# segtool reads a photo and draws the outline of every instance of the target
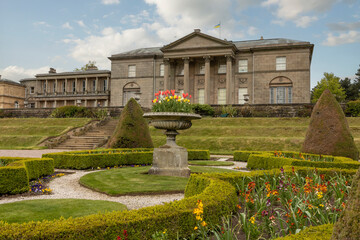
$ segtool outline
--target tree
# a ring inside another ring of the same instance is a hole
[[[75,68],[74,71],[85,71],[89,69],[96,69],[96,70],[98,69],[96,65],[95,66],[96,62],[94,61],[89,61],[88,63],[79,69],[80,68]]]
[[[318,82],[316,86],[313,88],[312,93],[312,103],[316,103],[325,89],[329,89],[330,91],[335,97],[338,102],[342,102],[344,101],[346,97],[344,89],[341,87],[340,82],[340,78],[335,76],[333,73],[326,73],[325,71],[324,75],[324,79],[323,77],[320,82]]]
[[[355,74],[357,76],[352,83],[351,79],[346,77],[345,79],[340,80],[340,84],[343,89],[345,90],[346,96],[346,101],[353,101],[359,99],[360,95],[359,96],[360,86],[360,67]]]

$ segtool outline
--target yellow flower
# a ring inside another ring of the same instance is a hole
[[[318,199],[324,198],[323,197],[323,193],[322,192],[318,192],[317,195]]]
[[[207,224],[205,221],[202,221],[201,224],[204,228]]]
[[[170,99],[173,99],[173,96],[170,96]]]
[[[196,226],[195,225],[194,230],[197,230],[199,228]]]
[[[253,224],[255,224],[255,218],[256,217],[252,216],[249,221]]]
[[[320,207],[324,207],[324,205],[322,204],[319,205]]]
[[[196,220],[201,221],[203,220],[201,216],[197,215],[196,218]]]
[[[181,102],[181,99],[180,98],[176,101]]]
[[[163,232],[163,234],[165,234],[167,230],[165,229]]]

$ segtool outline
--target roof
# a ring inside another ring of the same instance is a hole
[[[2,78],[1,80],[0,78],[0,83],[3,83],[1,82],[11,84],[15,85],[22,86],[22,84],[18,82],[11,80]]]
[[[264,47],[289,46],[309,44],[311,43],[305,41],[295,40],[283,38],[275,38],[273,39],[248,40],[246,41],[227,41],[230,43],[234,44],[238,50],[242,50],[247,49]],[[152,47],[150,48],[140,48],[133,50],[113,55],[108,59],[117,58],[126,58],[136,57],[159,56],[163,56],[163,52],[160,50],[164,47]]]
[[[86,71],[79,71],[65,72],[55,73],[37,74],[34,76],[39,77],[43,77],[56,76],[60,76],[77,75],[84,75],[95,74],[99,74],[106,73],[104,74],[109,74],[112,72],[109,70],[88,70]],[[28,80],[33,80],[31,79],[25,79]],[[24,78],[23,80],[25,80]]]

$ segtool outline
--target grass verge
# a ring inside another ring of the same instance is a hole
[[[127,209],[125,205],[115,202],[96,200],[72,199],[40,199],[38,200],[28,200],[10,203],[2,204],[0,206],[0,220],[10,223],[20,223],[32,221],[37,221],[58,219],[61,217],[67,218],[72,217],[77,217],[100,213],[115,211],[123,211]]]
[[[91,173],[80,178],[80,183],[85,186],[100,192],[115,196],[118,195],[159,193],[184,192],[188,179],[189,178],[152,175],[147,174],[150,166],[146,167],[139,167],[115,169]],[[192,173],[211,172],[233,172],[233,170],[195,166],[190,166]]]

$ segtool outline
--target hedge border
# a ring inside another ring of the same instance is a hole
[[[309,227],[295,235],[290,235],[283,237],[277,238],[274,240],[330,240],[332,235],[333,229],[333,224],[323,224],[325,225],[313,226]]]
[[[282,157],[277,157],[273,156],[274,152],[264,151],[235,151],[234,154],[234,160],[247,162],[247,169],[267,169],[278,168],[286,166],[302,166],[306,167],[327,168],[335,168],[352,169],[356,169],[360,167],[360,162],[354,160],[346,157],[336,156],[322,155],[324,157],[333,158],[333,162],[320,162],[300,160],[299,159]],[[288,154],[292,154],[299,155],[300,152],[286,151],[282,153]],[[304,156],[313,156],[317,157],[321,155],[315,154],[300,153]]]
[[[15,194],[25,192],[29,190],[29,180],[37,179],[42,176],[49,175],[54,173],[54,160],[50,158],[19,158],[5,157],[1,157],[0,159],[7,163],[8,165],[0,168],[0,194]]]
[[[55,168],[64,169],[89,169],[110,167],[122,165],[140,165],[144,164],[148,165],[152,163],[153,155],[153,149],[146,149],[141,148],[137,149],[107,149],[84,151],[79,151],[63,152],[43,154],[42,157],[46,157],[54,159],[54,164]],[[210,155],[209,150],[198,150],[188,149],[188,160],[206,160],[210,159]]]

